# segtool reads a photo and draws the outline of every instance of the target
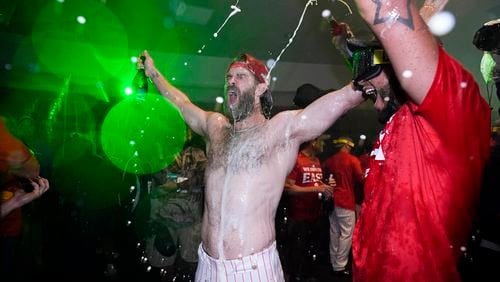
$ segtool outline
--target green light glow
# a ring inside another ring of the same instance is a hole
[[[69,1],[63,5],[51,1],[39,14],[33,26],[31,39],[41,65],[49,71],[61,77],[65,77],[69,74],[73,74],[73,82],[84,84],[94,84],[96,79],[104,80],[109,78],[122,76],[125,69],[129,68],[129,63],[123,58],[128,58],[128,37],[122,24],[114,14],[102,3],[95,1]],[[79,18],[84,14],[86,18]],[[85,19],[85,24],[81,23]],[[54,5],[59,6],[55,9]]]
[[[125,87],[124,91],[125,95],[129,96],[130,95],[134,92],[133,91],[131,87],[130,86],[126,86],[128,87]]]
[[[147,94],[143,99],[134,95],[128,97],[113,107],[105,118],[101,130],[101,140],[103,149],[107,157],[114,165],[127,172],[134,174],[147,174],[157,172],[171,163],[184,146],[186,130],[185,123],[178,109],[160,95],[152,94]]]

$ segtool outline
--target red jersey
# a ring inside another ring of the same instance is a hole
[[[475,205],[478,199],[482,172],[489,153],[490,110],[471,74],[439,47],[439,62],[433,83],[421,106],[409,101],[393,116],[382,131],[372,153],[369,170],[365,184],[365,198],[353,239],[354,281],[460,281],[456,266],[461,253],[460,249],[465,243],[470,231]]]
[[[356,185],[362,185],[363,179],[363,173],[359,159],[351,154],[340,150],[339,152],[328,158],[323,164],[325,172],[332,173],[334,176],[336,183],[333,193],[333,200],[336,207],[352,210],[354,211],[356,202],[355,199],[355,189]]]
[[[306,189],[320,185],[322,181],[323,174],[319,159],[312,159],[301,152],[299,152],[294,168],[288,176],[288,178],[295,180],[295,184]],[[321,201],[318,196],[318,193],[311,192],[309,193],[303,193],[299,195],[290,195],[289,198],[290,199],[289,212],[290,217],[296,220],[306,220],[315,221],[320,217],[321,209]]]
[[[17,189],[22,189],[21,185],[16,176],[25,177],[36,177],[39,173],[39,164],[27,147],[21,142],[11,135],[6,126],[4,121],[0,118],[0,187],[1,199],[6,201],[12,197]],[[4,218],[0,219],[0,236],[16,236],[21,234],[22,228],[22,214],[21,207],[13,210],[8,214]]]

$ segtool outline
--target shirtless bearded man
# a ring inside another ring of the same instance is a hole
[[[145,58],[143,63],[140,59],[137,67],[144,69],[162,95],[178,107],[185,120],[192,130],[204,137],[207,145],[208,166],[205,172],[205,197],[202,233],[202,243],[199,248],[199,262],[196,275],[196,281],[259,281],[284,281],[282,269],[276,248],[274,216],[283,190],[286,177],[294,165],[300,144],[317,137],[330,127],[343,113],[364,101],[360,91],[354,91],[351,84],[320,98],[304,109],[282,112],[269,119],[269,112],[272,99],[268,91],[267,70],[263,64],[248,54],[243,54],[232,62],[227,69],[225,90],[228,116],[215,112],[204,111],[190,101],[187,95],[169,83],[158,70],[148,52],[144,51],[141,55]]]

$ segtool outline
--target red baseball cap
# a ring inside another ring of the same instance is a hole
[[[250,71],[257,79],[260,83],[264,83],[267,81],[268,71],[265,65],[254,57],[248,54],[241,54],[241,55],[234,59],[232,63],[229,65],[228,70],[235,67],[242,67]]]

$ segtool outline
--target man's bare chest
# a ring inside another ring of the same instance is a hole
[[[213,169],[234,169],[238,170],[247,169],[255,169],[259,168],[271,158],[274,146],[272,140],[260,132],[256,132],[253,134],[228,134],[220,138],[211,144],[208,153],[209,166]]]

